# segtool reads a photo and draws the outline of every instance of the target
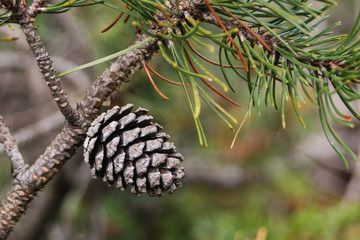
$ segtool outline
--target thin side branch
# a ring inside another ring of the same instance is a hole
[[[83,120],[79,126],[75,127],[67,124],[31,167],[18,174],[9,192],[0,205],[0,239],[6,239],[19,219],[24,213],[28,205],[34,197],[52,178],[61,168],[67,160],[72,157],[77,149],[82,143],[85,137],[85,134],[90,124],[98,114],[99,109],[107,98],[117,89],[120,84],[128,79],[135,72],[142,67],[142,62],[147,62],[158,49],[157,43],[157,39],[153,39],[152,41],[120,57],[107,69],[97,79],[89,88],[84,98],[78,105],[77,111],[80,113]],[[138,43],[149,37],[147,34],[143,34],[134,44]]]
[[[0,116],[0,143],[2,143],[6,152],[12,163],[13,175],[15,177],[22,171],[27,167],[15,141],[15,140],[9,129],[6,125],[2,116]]]
[[[23,14],[18,14],[18,12],[13,12],[13,19],[19,23],[26,37],[27,41],[34,56],[38,66],[51,92],[52,97],[57,104],[59,109],[69,123],[76,126],[81,122],[80,115],[69,103],[67,95],[64,90],[60,82],[60,79],[56,77],[56,72],[53,67],[52,63],[53,63],[41,40],[37,30],[33,23],[34,19],[30,17],[29,13],[26,11],[23,12],[19,10]]]

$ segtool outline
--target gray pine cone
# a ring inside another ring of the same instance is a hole
[[[91,168],[91,172],[94,178],[100,177],[109,184],[123,190],[129,185],[133,193],[138,194],[147,192],[151,196],[161,196],[166,191],[172,193],[176,190],[181,188],[182,185],[180,181],[184,176],[184,168],[179,166],[184,157],[181,154],[176,152],[176,147],[172,142],[168,142],[169,136],[161,131],[162,127],[156,123],[151,122],[153,117],[145,114],[149,111],[143,108],[138,108],[135,112],[131,112],[133,105],[129,104],[121,108],[117,106],[102,114],[94,120],[88,130],[84,145],[84,157],[86,164]]]

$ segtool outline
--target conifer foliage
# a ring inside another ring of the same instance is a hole
[[[90,127],[85,145],[85,160],[93,170],[94,175],[104,177],[104,181],[112,184],[113,169],[102,168],[103,164],[89,159],[94,146],[90,139],[102,135],[93,129],[98,120],[91,124],[99,113],[99,109],[121,83],[128,80],[134,72],[143,68],[156,91],[163,97],[168,99],[154,83],[153,75],[183,90],[193,116],[201,145],[208,145],[200,119],[203,104],[207,104],[232,131],[237,121],[213,96],[217,95],[235,105],[240,105],[226,95],[228,91],[239,92],[234,86],[235,81],[246,81],[249,96],[247,104],[249,113],[254,106],[259,110],[261,105],[270,105],[282,112],[282,126],[286,126],[285,103],[291,104],[301,124],[305,125],[298,109],[302,103],[309,101],[317,108],[324,133],[335,150],[347,165],[347,160],[343,152],[345,150],[357,161],[356,155],[343,143],[334,130],[332,123],[353,127],[355,121],[360,121],[360,116],[353,106],[353,102],[358,101],[360,97],[357,87],[360,81],[360,38],[360,13],[350,33],[342,35],[334,35],[332,31],[339,23],[318,30],[327,19],[326,11],[337,4],[331,0],[239,0],[235,1],[221,0],[141,0],[137,1],[77,0],[48,1],[44,0],[0,0],[0,27],[9,27],[13,24],[19,24],[25,35],[39,68],[56,104],[68,123],[32,166],[25,163],[3,118],[0,118],[0,138],[12,162],[14,179],[12,187],[0,206],[0,239],[6,238],[37,192],[43,188],[83,142]],[[56,14],[80,7],[94,7],[98,5],[108,6],[109,12],[118,11],[118,17],[101,32],[106,32],[116,24],[132,24],[137,39],[129,48],[59,74],[52,68],[52,61],[44,46],[33,22],[39,14]],[[157,149],[158,153],[166,152],[168,158],[163,177],[154,189],[153,177],[143,180],[151,183],[134,185],[133,181],[139,180],[141,176],[124,182],[132,186],[135,193],[148,191],[152,195],[161,195],[163,190],[173,191],[182,185],[177,181],[183,177],[183,170],[179,165],[183,157],[175,151],[175,147],[168,148],[167,138],[151,133],[154,139],[161,139],[164,143]],[[60,82],[61,76],[116,58],[88,89],[82,101],[78,103],[76,108],[72,107]],[[149,66],[148,62],[157,51],[178,74],[178,79],[168,79]],[[334,96],[339,97],[352,116],[342,113],[334,102]],[[122,135],[122,142],[129,142],[122,129],[115,129],[115,136]],[[109,146],[115,153],[126,146],[116,143]],[[156,168],[150,160],[156,153],[151,152],[150,157],[146,158],[152,172]],[[208,59],[207,52],[218,53],[218,60]],[[130,176],[121,169],[116,173],[123,177]],[[134,163],[126,160],[125,170]],[[16,40],[5,36],[0,41]],[[223,77],[217,77],[214,71],[220,71]],[[157,131],[158,127],[150,124],[142,127],[152,126]],[[170,167],[172,157],[176,164]],[[310,2],[316,2],[316,9]],[[165,179],[172,179],[165,184]]]

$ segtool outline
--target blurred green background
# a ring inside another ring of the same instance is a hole
[[[92,179],[88,168],[82,162],[81,148],[77,154],[33,202],[27,214],[16,227],[10,239],[64,240],[69,239],[121,239],[125,240],[146,239],[250,240],[290,239],[295,240],[326,239],[333,240],[342,239],[353,240],[360,239],[360,167],[352,162],[347,170],[341,160],[331,148],[323,135],[315,106],[305,103],[300,110],[308,128],[303,129],[292,109],[291,103],[287,104],[287,129],[282,129],[280,112],[270,107],[262,106],[260,116],[255,108],[247,119],[236,140],[234,148],[229,149],[235,134],[204,104],[201,115],[209,144],[207,148],[200,146],[192,117],[182,88],[168,84],[154,77],[158,87],[171,100],[165,101],[153,89],[143,69],[134,75],[130,82],[122,85],[110,104],[123,105],[130,102],[148,109],[155,121],[162,125],[185,159],[186,178],[180,191],[158,198],[151,198],[145,195],[137,197],[128,191],[124,192],[108,187],[98,179]],[[0,114],[4,115],[19,143],[26,160],[31,163],[40,154],[62,126],[62,121],[39,74],[20,31],[14,26],[15,32],[5,27],[0,28],[0,36],[19,36],[19,41],[0,43]],[[134,26],[120,22],[106,33],[99,33],[120,13],[102,6],[94,6],[70,11],[59,15],[40,15],[36,22],[46,47],[53,58],[56,69],[60,72],[127,48],[136,39]],[[78,101],[89,85],[110,63],[104,63],[90,69],[68,75],[62,79],[72,102]],[[328,12],[331,16],[326,24],[341,20],[343,24],[337,31],[345,33],[350,30],[360,6],[358,0],[344,0]],[[230,97],[240,103],[240,108],[218,99],[241,123],[246,113],[249,96],[246,85],[239,79],[233,79],[238,92]],[[0,153],[0,193],[3,198],[11,183],[10,164],[5,154]],[[359,153],[359,123],[355,129],[336,128],[339,133],[355,152]],[[170,79],[177,80],[176,73],[158,55],[148,64]]]

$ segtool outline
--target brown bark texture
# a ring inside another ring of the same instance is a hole
[[[127,80],[134,72],[142,66],[141,62],[149,60],[152,55],[157,49],[156,39],[147,44],[118,58],[94,83],[88,90],[84,98],[78,105],[77,110],[83,119],[81,126],[73,127],[67,122],[63,129],[46,149],[44,153],[39,157],[33,165],[17,175],[11,189],[2,203],[0,209],[0,239],[5,239],[18,220],[25,211],[29,202],[31,201],[38,191],[42,189],[60,169],[63,164],[72,156],[84,140],[86,131],[92,121],[97,115],[98,110],[102,104],[110,95],[122,82]],[[139,42],[148,37],[146,34],[139,37]]]
[[[88,89],[82,101],[77,104],[77,108],[73,109],[67,101],[67,96],[61,86],[59,79],[56,78],[56,73],[52,66],[52,62],[42,43],[28,11],[21,7],[14,8],[13,21],[20,24],[46,83],[49,87],[52,95],[60,110],[67,120],[62,130],[46,149],[44,153],[29,167],[19,160],[14,161],[13,169],[21,169],[14,178],[12,186],[6,197],[3,200],[0,207],[0,239],[6,239],[19,219],[25,212],[29,204],[34,197],[52,178],[61,168],[65,162],[73,156],[76,150],[82,143],[85,137],[85,134],[90,124],[97,115],[98,111],[102,104],[118,87],[123,81],[127,81],[132,74],[142,67],[142,62],[147,62],[157,50],[156,39],[118,58],[109,68],[104,71]],[[8,130],[1,119],[0,127],[2,135],[1,142],[10,141],[7,137]],[[145,34],[138,37],[134,44],[142,41],[149,36]],[[14,158],[22,159],[18,150],[16,155],[13,154]]]

